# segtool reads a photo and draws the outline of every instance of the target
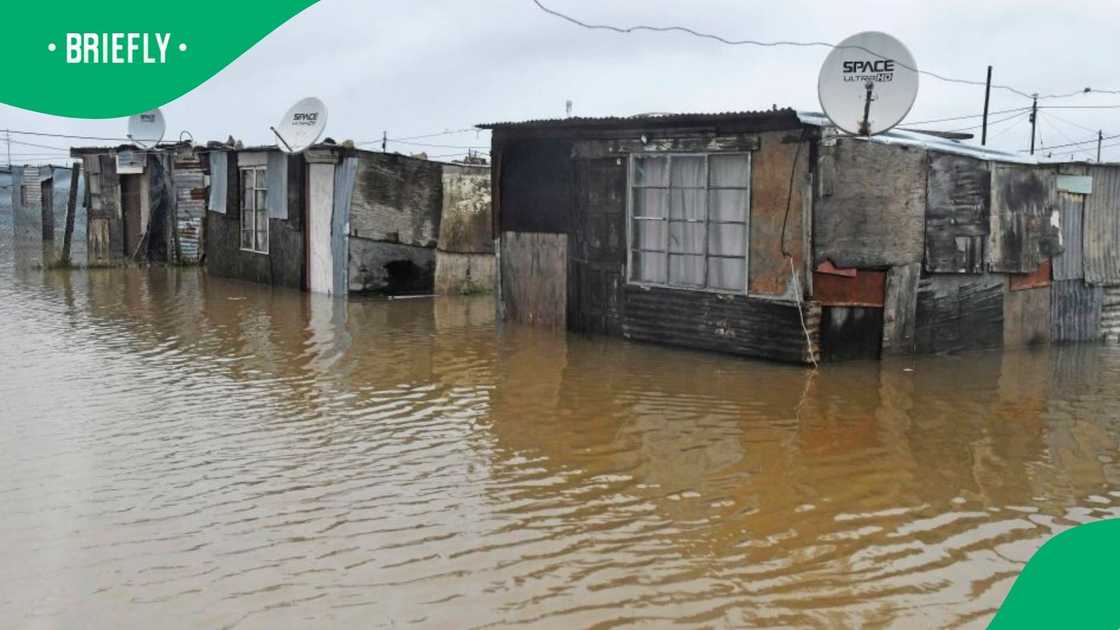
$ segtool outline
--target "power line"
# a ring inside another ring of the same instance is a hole
[[[990,128],[1001,123],[1013,120],[1027,114],[1030,108],[1025,108],[1010,116],[997,120],[988,122],[988,127]],[[982,128],[985,125],[981,124],[962,128],[949,130],[951,132],[963,132]]]
[[[972,115],[966,115],[951,117],[911,122],[907,121],[906,125],[917,125],[973,119],[978,118],[982,118],[985,114],[974,114]],[[1030,106],[1022,107],[992,112],[988,112],[990,116],[1000,115],[1000,114],[1016,112],[1024,112],[1030,109]]]
[[[128,142],[132,142],[132,140],[125,138],[103,137],[65,134],[29,131],[25,130],[7,129],[3,129],[2,131],[13,134],[22,135],[26,135],[44,137],[49,137],[73,139],[111,141]]]
[[[763,47],[778,47],[785,46],[806,48],[811,47],[841,48],[841,46],[823,41],[794,41],[790,40],[766,41],[747,39],[733,40],[717,35],[697,31],[691,28],[679,25],[663,26],[638,25],[623,27],[605,24],[595,24],[586,22],[547,7],[539,0],[531,0],[541,11],[568,22],[589,30],[607,30],[623,34],[630,34],[638,31],[661,32],[679,32],[688,34],[698,38],[713,40],[728,45],[738,46],[743,45]],[[992,84],[992,88],[1004,90],[1029,99],[1057,99],[1097,91],[1104,93],[1114,93],[1108,90],[1094,90],[1089,87],[1074,92],[1043,95],[1028,92],[1008,85]],[[949,83],[977,86],[987,86],[986,81],[953,78],[930,71],[911,67],[895,60],[896,66]],[[861,46],[843,46],[843,48],[860,50],[885,60],[883,55]]]
[[[1120,134],[1115,134],[1117,135],[1106,136],[1099,138],[1095,137],[1090,140],[1081,141],[1047,147],[1048,150],[1058,149],[1096,143],[1099,141],[1111,140],[1120,138]]]

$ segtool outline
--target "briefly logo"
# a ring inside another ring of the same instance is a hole
[[[167,64],[168,51],[172,38],[171,33],[105,32],[67,32],[65,38],[65,60],[67,64]],[[187,43],[180,42],[177,47],[180,52],[187,52]],[[52,41],[47,47],[49,52],[55,52],[58,46]]]
[[[317,122],[319,114],[318,112],[310,112],[306,113],[302,112],[298,112],[293,115],[292,125],[309,126],[314,126]]]
[[[895,70],[895,61],[890,59],[878,59],[873,61],[865,60],[849,60],[842,63],[843,81],[848,82],[892,82]]]

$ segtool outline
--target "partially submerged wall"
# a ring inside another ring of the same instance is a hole
[[[438,294],[455,294],[493,291],[496,275],[495,269],[491,207],[491,173],[488,167],[444,164],[442,171],[442,203],[434,284]]]

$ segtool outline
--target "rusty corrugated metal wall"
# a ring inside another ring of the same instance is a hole
[[[1058,207],[1064,252],[1053,259],[1053,277],[1054,281],[1079,280],[1084,279],[1083,214],[1086,195],[1064,192],[1058,192]]]
[[[1102,287],[1089,286],[1080,280],[1054,280],[1051,290],[1051,337],[1053,342],[1073,342],[1098,340],[1101,335],[1100,328],[1104,291]]]
[[[1103,287],[1103,300],[1100,324],[1100,334],[1107,341],[1114,343],[1120,343],[1120,286]]]
[[[1093,192],[1085,198],[1083,233],[1085,281],[1091,284],[1102,285],[1120,284],[1120,167],[1112,166],[1096,166],[1088,168],[1088,173],[1093,177]]]
[[[175,204],[177,259],[179,263],[194,264],[198,262],[202,250],[203,222],[206,209],[206,191],[204,177],[198,155],[194,150],[176,152],[172,176]]]

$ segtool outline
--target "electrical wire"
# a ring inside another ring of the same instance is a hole
[[[53,133],[28,131],[27,130],[5,129],[0,129],[3,132],[12,134],[72,139],[93,140],[124,142],[132,142],[132,140],[127,138],[121,138],[77,135]]]
[[[999,124],[1027,115],[1030,108],[1024,110],[1007,117],[993,121],[989,121],[987,125],[989,129]],[[950,133],[969,131],[984,128],[983,124],[956,129],[949,130]]]
[[[734,46],[746,45],[761,47],[778,47],[785,46],[805,48],[816,47],[855,49],[883,59],[888,58],[862,46],[842,46],[822,41],[794,41],[790,40],[766,41],[749,39],[733,40],[717,35],[701,32],[681,25],[661,26],[653,26],[642,24],[624,27],[605,24],[588,23],[545,6],[540,0],[531,0],[541,11],[565,21],[589,30],[606,30],[624,34],[629,34],[640,31],[659,32],[676,32],[685,33],[698,38],[707,39]],[[1049,94],[1043,96],[1003,84],[991,84],[991,88],[1004,90],[1028,99],[1058,99],[1098,91],[1104,93],[1112,93],[1107,90],[1094,90],[1089,87],[1074,92]],[[987,86],[987,81],[953,78],[930,71],[915,68],[894,60],[899,67],[949,83],[977,86]]]
[[[914,125],[931,124],[944,122],[948,122],[978,118],[982,118],[986,115],[982,113],[980,114],[967,115],[911,122],[906,120],[906,125]],[[1024,112],[1030,110],[1030,105],[1025,107],[989,112],[987,116],[993,116],[1015,112]]]

